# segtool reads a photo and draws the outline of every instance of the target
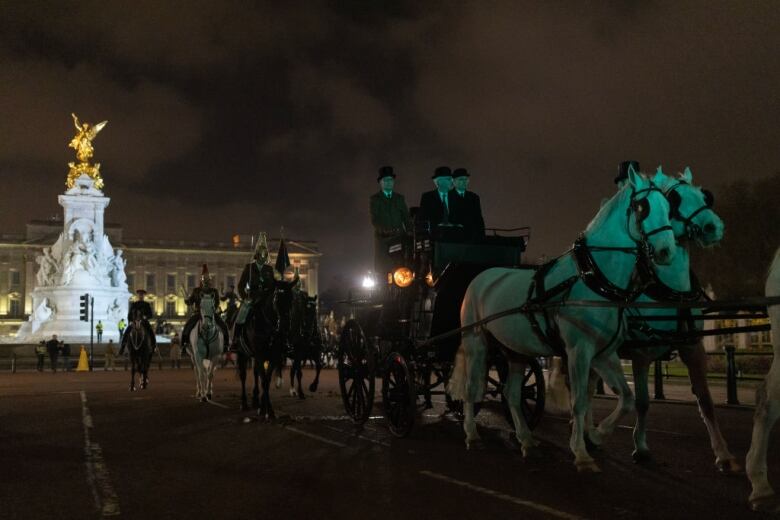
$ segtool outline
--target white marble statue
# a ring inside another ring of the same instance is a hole
[[[47,247],[43,249],[43,254],[36,257],[36,261],[40,266],[40,267],[36,275],[37,285],[41,287],[56,285],[56,276],[59,270],[59,262],[52,254],[51,248]]]
[[[122,257],[123,251],[117,248],[116,254],[112,257],[110,262],[111,266],[111,282],[113,287],[121,287],[126,285],[126,274],[125,272],[126,260]]]
[[[46,297],[40,303],[35,309],[28,319],[32,324],[32,332],[35,332],[44,323],[50,320],[54,317],[56,310]]]

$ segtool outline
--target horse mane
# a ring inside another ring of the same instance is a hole
[[[620,206],[624,201],[630,197],[630,193],[632,188],[629,183],[625,183],[623,187],[612,197],[603,203],[595,217],[590,221],[585,230],[586,232],[592,229],[600,226],[607,220],[614,210],[616,206]]]

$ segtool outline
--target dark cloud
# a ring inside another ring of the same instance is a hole
[[[26,220],[52,214],[73,152],[66,147],[72,132],[70,111],[89,121],[110,120],[95,144],[112,201],[108,218],[123,223],[129,236],[225,239],[230,233],[285,229],[289,235],[321,241],[326,279],[338,272],[356,273],[370,264],[367,196],[375,189],[374,172],[380,164],[392,163],[401,175],[398,186],[412,204],[430,184],[429,173],[438,164],[470,167],[474,189],[481,193],[488,224],[533,226],[531,258],[564,250],[612,189],[612,173],[620,159],[637,158],[649,170],[662,163],[668,171],[691,165],[699,182],[714,186],[743,175],[762,175],[777,170],[778,156],[780,13],[770,2],[689,4],[621,2],[566,5],[553,3],[483,2],[154,2],[113,3],[84,1],[5,3],[0,9],[0,133],[0,165],[6,189],[0,196],[0,221],[5,232],[21,228]]]

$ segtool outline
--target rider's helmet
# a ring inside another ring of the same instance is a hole
[[[202,268],[201,281],[201,287],[210,287],[211,285],[211,277],[209,274],[208,268],[207,264],[203,264]]]
[[[147,293],[147,291],[143,289],[137,289],[136,292],[137,295],[139,300],[143,300],[144,297]]]
[[[258,238],[257,243],[254,254],[254,259],[261,263],[267,263],[269,257],[269,253],[266,234],[261,232]]]

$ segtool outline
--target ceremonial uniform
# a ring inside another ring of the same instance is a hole
[[[405,234],[411,230],[411,221],[408,208],[403,196],[393,191],[393,181],[396,176],[391,166],[384,166],[379,169],[377,180],[380,184],[380,191],[372,195],[369,201],[371,220],[374,230],[374,265],[375,273],[383,275],[393,270],[394,266],[388,252],[389,243],[391,239]]]
[[[466,239],[470,241],[478,241],[485,236],[485,226],[482,214],[480,198],[476,193],[469,191],[460,192],[457,190],[450,191],[450,200],[454,202],[452,216],[452,221],[463,226]]]
[[[200,319],[200,307],[201,299],[205,296],[211,296],[215,305],[215,312],[214,317],[215,323],[221,328],[223,335],[224,344],[226,347],[229,340],[228,330],[226,325],[217,311],[220,299],[219,292],[216,288],[208,287],[195,287],[190,295],[185,301],[186,305],[193,305],[193,312],[184,327],[182,334],[182,344],[185,346],[190,343],[190,334]]]
[[[152,353],[156,348],[156,338],[150,323],[149,320],[153,315],[153,311],[149,302],[142,300],[138,300],[130,304],[127,321],[132,324],[137,311],[140,315],[142,325],[151,339],[152,347]],[[123,334],[119,354],[123,355],[129,335],[129,334]]]

